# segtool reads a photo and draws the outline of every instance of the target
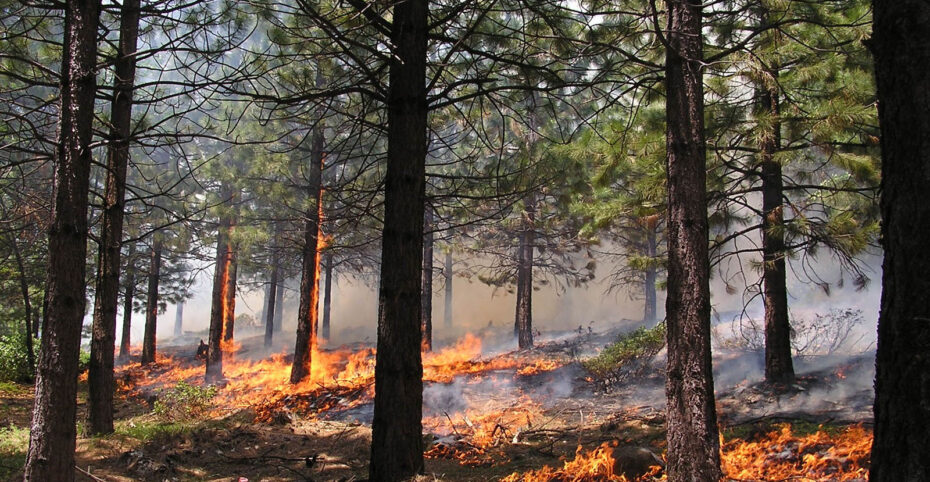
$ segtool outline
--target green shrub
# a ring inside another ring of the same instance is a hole
[[[33,374],[28,363],[27,351],[24,338],[21,334],[9,334],[0,336],[0,380],[23,382],[32,380]]]
[[[153,408],[153,413],[160,418],[171,421],[183,420],[190,420],[201,417],[207,413],[211,407],[211,402],[218,390],[215,386],[202,387],[190,384],[184,381],[179,381],[175,387],[163,391],[155,402]]]
[[[600,380],[608,382],[616,382],[641,372],[663,348],[666,342],[666,327],[664,322],[650,329],[643,327],[637,329],[627,334],[620,334],[615,342],[607,346],[595,357],[582,362],[583,366],[593,375]]]

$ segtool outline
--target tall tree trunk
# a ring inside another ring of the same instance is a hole
[[[122,363],[128,361],[130,357],[130,334],[133,309],[133,302],[135,295],[135,270],[134,266],[135,244],[131,243],[129,246],[127,256],[126,277],[124,296],[123,318],[120,347],[119,359]]]
[[[77,373],[82,323],[85,312],[85,287],[87,236],[87,217],[92,133],[96,79],[97,28],[100,12],[100,0],[82,1],[76,0],[65,3],[58,139],[56,150],[55,205],[49,236],[48,272],[46,285],[47,307],[43,330],[37,374],[35,403],[24,475],[25,481],[70,481],[74,479],[74,462],[76,415]]]
[[[515,317],[515,333],[520,349],[532,348],[534,344],[532,321],[532,301],[535,235],[535,221],[536,203],[535,194],[529,194],[525,200],[522,226],[522,230],[519,236],[517,276],[517,295]]]
[[[324,298],[322,318],[322,325],[321,336],[323,340],[330,340],[331,306],[332,283],[333,267],[333,252],[328,250],[325,255],[324,268],[325,273]]]
[[[668,292],[666,305],[668,353],[667,370],[667,434],[668,456],[667,471],[669,480],[711,481],[720,479],[720,453],[713,387],[710,341],[710,314],[708,232],[706,189],[706,165],[703,114],[701,3],[690,0],[668,0],[668,15],[666,67],[666,84],[668,220]]]
[[[227,253],[228,265],[227,286],[225,292],[225,303],[223,327],[223,342],[230,342],[234,340],[235,319],[236,315],[235,311],[237,288],[238,266],[238,258],[237,253],[238,247],[238,243],[231,243]],[[235,228],[234,221],[230,228],[230,234]]]
[[[650,263],[646,266],[644,284],[644,294],[645,302],[643,323],[649,326],[654,325],[657,319],[657,292],[656,288],[657,276],[657,267],[655,263],[657,252],[657,229],[658,215],[647,217],[645,225],[646,231],[645,249],[646,254],[650,259]]]
[[[216,382],[223,378],[223,370],[222,365],[223,361],[222,342],[226,316],[228,280],[231,259],[230,254],[231,249],[230,242],[231,220],[225,216],[221,216],[217,231],[217,240],[215,270],[212,290],[211,307],[211,314],[208,341],[208,351],[206,363],[205,382],[210,383]]]
[[[155,233],[151,252],[150,267],[148,278],[147,298],[146,307],[146,318],[141,360],[142,365],[147,364],[154,363],[156,359],[156,337],[158,306],[158,296],[160,276],[160,271],[162,259],[162,242],[159,234]]]
[[[175,322],[174,329],[174,336],[178,337],[183,335],[183,315],[184,301],[179,301],[176,306]]]
[[[422,363],[420,347],[422,246],[425,193],[425,165],[427,146],[427,118],[426,75],[428,2],[424,0],[394,2],[391,35],[392,54],[390,64],[388,98],[388,147],[385,183],[385,215],[382,240],[382,261],[380,274],[378,334],[375,375],[375,402],[372,429],[372,448],[369,478],[376,481],[401,480],[423,471],[422,406]]]
[[[35,375],[35,356],[32,333],[33,332],[32,323],[33,310],[29,292],[29,285],[21,252],[16,238],[11,235],[9,241],[13,251],[15,260],[19,274],[20,288],[23,299],[24,311],[24,342],[27,352],[27,361],[29,376],[31,381]]]
[[[446,252],[443,272],[445,285],[444,288],[444,325],[447,329],[452,327],[453,321],[453,309],[452,305],[453,301],[453,288],[452,284],[453,280],[453,261],[451,249],[450,247]]]
[[[268,287],[266,295],[265,324],[264,347],[272,347],[275,323],[277,291],[279,280],[279,269],[278,232],[276,223],[275,230],[275,235],[273,241],[274,244],[272,254],[272,268]]]
[[[422,350],[428,352],[432,350],[432,324],[433,262],[434,238],[432,230],[433,228],[433,215],[431,206],[426,206],[424,217],[424,225],[422,281],[422,285],[421,290],[422,294],[421,301],[422,305],[421,312],[422,320],[421,324],[422,336]]]
[[[772,117],[770,131],[763,135],[760,147],[761,180],[763,212],[762,226],[763,272],[763,297],[765,312],[765,379],[771,383],[787,385],[794,383],[795,377],[791,355],[790,330],[787,297],[783,209],[782,203],[783,191],[782,167],[774,157],[780,146],[780,132],[781,128],[777,85],[777,70],[768,70],[764,75],[773,77],[759,86],[760,102],[759,107],[760,115]]]
[[[140,0],[124,0],[120,12],[120,34],[118,52],[114,67],[114,94],[111,106],[111,118],[110,145],[107,152],[107,168],[103,216],[100,236],[90,359],[88,370],[88,429],[91,434],[113,433],[114,351],[119,292],[120,256],[125,201],[126,174],[129,156],[133,94],[140,15]]]
[[[324,143],[322,127],[316,126],[312,134],[309,173],[309,199],[313,201],[308,207],[304,232],[304,243],[302,253],[302,270],[297,331],[294,358],[290,378],[291,383],[299,383],[311,375],[312,353],[317,343],[317,329],[319,298],[319,286],[322,212],[323,208],[322,199],[323,190],[322,185],[323,153]]]
[[[930,207],[925,198],[930,185],[930,103],[930,4],[916,0],[875,0],[872,47],[875,60],[882,151],[881,207],[882,218],[881,237],[884,253],[881,306],[878,331],[874,416],[875,422],[870,473],[870,481],[930,480],[930,381],[930,276],[930,257],[926,254],[930,241]]]
[[[284,308],[284,301],[285,281],[284,277],[279,275],[278,286],[276,292],[276,301],[275,306],[276,308],[274,316],[274,328],[275,332],[279,333],[282,331]]]

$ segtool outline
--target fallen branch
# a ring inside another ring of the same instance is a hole
[[[107,480],[96,476],[92,474],[88,471],[86,471],[75,465],[74,468],[78,471],[90,478],[98,482],[108,482]]]

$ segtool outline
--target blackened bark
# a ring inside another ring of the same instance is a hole
[[[35,403],[24,475],[25,481],[74,481],[74,457],[76,430],[77,371],[82,323],[85,312],[85,287],[87,236],[87,217],[92,133],[96,79],[97,28],[100,12],[100,0],[82,1],[76,0],[65,3],[59,120],[59,136],[56,150],[55,203],[52,224],[49,230],[49,248],[46,296],[47,301],[37,373]]]
[[[517,272],[517,294],[514,329],[519,348],[524,349],[533,347],[532,305],[535,232],[535,215],[536,207],[535,195],[531,194],[526,197],[525,202],[521,232],[519,236]]]
[[[324,141],[322,127],[316,126],[312,132],[309,174],[309,198],[311,202],[305,215],[304,242],[302,253],[302,274],[301,278],[299,308],[294,357],[290,378],[291,383],[299,383],[311,375],[312,353],[317,343],[317,328],[319,300],[319,286],[322,208],[322,178]]]
[[[331,251],[327,251],[324,257],[324,273],[325,277],[323,310],[322,319],[321,336],[323,340],[330,340],[331,306],[332,283],[333,267],[333,255]]]
[[[761,115],[773,117],[771,131],[764,134],[760,146],[760,161],[763,216],[762,223],[763,277],[763,297],[765,312],[765,377],[768,382],[783,385],[794,384],[795,376],[791,355],[790,330],[787,295],[784,233],[783,220],[783,187],[782,168],[774,156],[780,146],[779,104],[777,87],[773,85],[759,89]],[[767,75],[777,78],[777,71],[768,71]]]
[[[125,201],[126,175],[129,156],[133,94],[135,75],[137,42],[140,16],[139,0],[124,0],[120,12],[120,35],[117,56],[114,67],[114,95],[111,107],[111,119],[110,144],[107,151],[107,169],[103,212],[99,246],[90,360],[88,370],[88,410],[87,427],[91,434],[113,433],[114,353],[116,324],[119,299],[120,254]]]
[[[179,301],[176,306],[175,322],[174,329],[174,334],[176,337],[183,335],[183,313],[184,303],[183,301]]]
[[[147,364],[154,363],[156,359],[156,337],[158,306],[158,295],[162,257],[162,242],[159,235],[156,233],[150,256],[150,270],[148,276],[147,298],[146,305],[146,316],[141,361],[142,364]]]
[[[277,290],[275,306],[276,306],[274,322],[274,330],[278,333],[282,331],[284,304],[284,299],[285,281],[284,277],[279,275],[279,280]]]
[[[119,357],[120,362],[125,362],[129,360],[130,354],[130,335],[133,306],[133,302],[135,295],[135,267],[134,269],[135,243],[129,245],[127,256],[127,260],[126,273],[127,277],[124,287],[124,297],[123,318]]]
[[[275,324],[276,304],[279,273],[279,263],[280,265],[278,246],[278,229],[276,223],[275,228],[275,234],[273,240],[271,267],[271,273],[266,297],[265,322],[264,347],[268,347],[272,346]]]
[[[427,119],[426,74],[428,1],[424,0],[394,2],[390,44],[393,48],[390,65],[388,99],[388,150],[385,183],[385,215],[382,240],[382,262],[380,274],[378,334],[375,375],[375,402],[372,429],[372,448],[369,478],[375,481],[391,481],[405,479],[423,471],[422,406],[422,362],[420,349],[422,244],[425,195],[425,165],[427,146]]]
[[[654,325],[657,319],[657,293],[656,289],[657,275],[657,267],[655,263],[657,252],[657,229],[658,215],[654,215],[646,219],[645,225],[646,231],[645,250],[646,254],[651,260],[645,270],[644,289],[644,297],[645,299],[643,323],[649,326]]]
[[[706,166],[703,114],[701,3],[690,0],[671,0],[667,2],[668,16],[666,67],[666,83],[668,222],[668,290],[666,306],[668,351],[667,372],[667,434],[668,456],[667,471],[669,480],[711,481],[720,479],[720,453],[713,387],[710,342],[710,311]]]
[[[227,281],[227,286],[225,292],[225,304],[223,326],[223,342],[230,342],[234,339],[235,321],[235,309],[237,289],[238,261],[237,251],[239,246],[235,243],[231,243],[227,252],[228,266]],[[234,220],[230,227],[230,237],[235,227]]]
[[[452,284],[453,280],[453,262],[451,249],[448,249],[445,254],[445,259],[443,272],[445,285],[444,288],[444,325],[447,329],[452,327],[453,322],[453,309],[452,305],[453,299],[453,288]]]
[[[433,267],[434,236],[433,235],[433,215],[431,207],[427,206],[425,209],[424,220],[424,227],[422,281],[421,291],[422,295],[421,301],[422,305],[421,312],[422,320],[421,324],[422,336],[422,350],[428,352],[432,350],[432,321]]]
[[[882,159],[881,197],[883,262],[882,293],[878,332],[874,415],[875,423],[869,480],[878,481],[930,480],[930,391],[930,257],[926,254],[930,241],[930,203],[926,203],[926,194],[930,186],[930,69],[930,3],[917,0],[875,0],[872,44],[877,83]]]
[[[223,367],[222,338],[225,325],[228,282],[230,263],[230,238],[231,222],[229,218],[224,216],[220,220],[217,231],[217,240],[215,270],[212,290],[211,307],[211,314],[208,341],[208,351],[206,363],[205,382],[210,383],[216,382],[223,378]]]

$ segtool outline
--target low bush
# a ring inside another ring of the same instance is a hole
[[[664,348],[666,341],[666,328],[664,322],[652,328],[641,327],[629,333],[619,335],[614,343],[608,345],[595,357],[582,362],[583,366],[597,379],[606,383],[620,382],[631,376],[636,376],[648,367],[657,354]]]
[[[208,413],[212,405],[211,403],[217,392],[217,388],[213,386],[202,387],[191,384],[181,380],[171,389],[163,390],[158,399],[154,402],[153,413],[160,418],[170,421],[186,421],[202,417]]]
[[[34,375],[31,370],[28,363],[27,351],[24,338],[21,334],[7,334],[0,337],[0,381],[5,381],[28,382],[32,380]]]

